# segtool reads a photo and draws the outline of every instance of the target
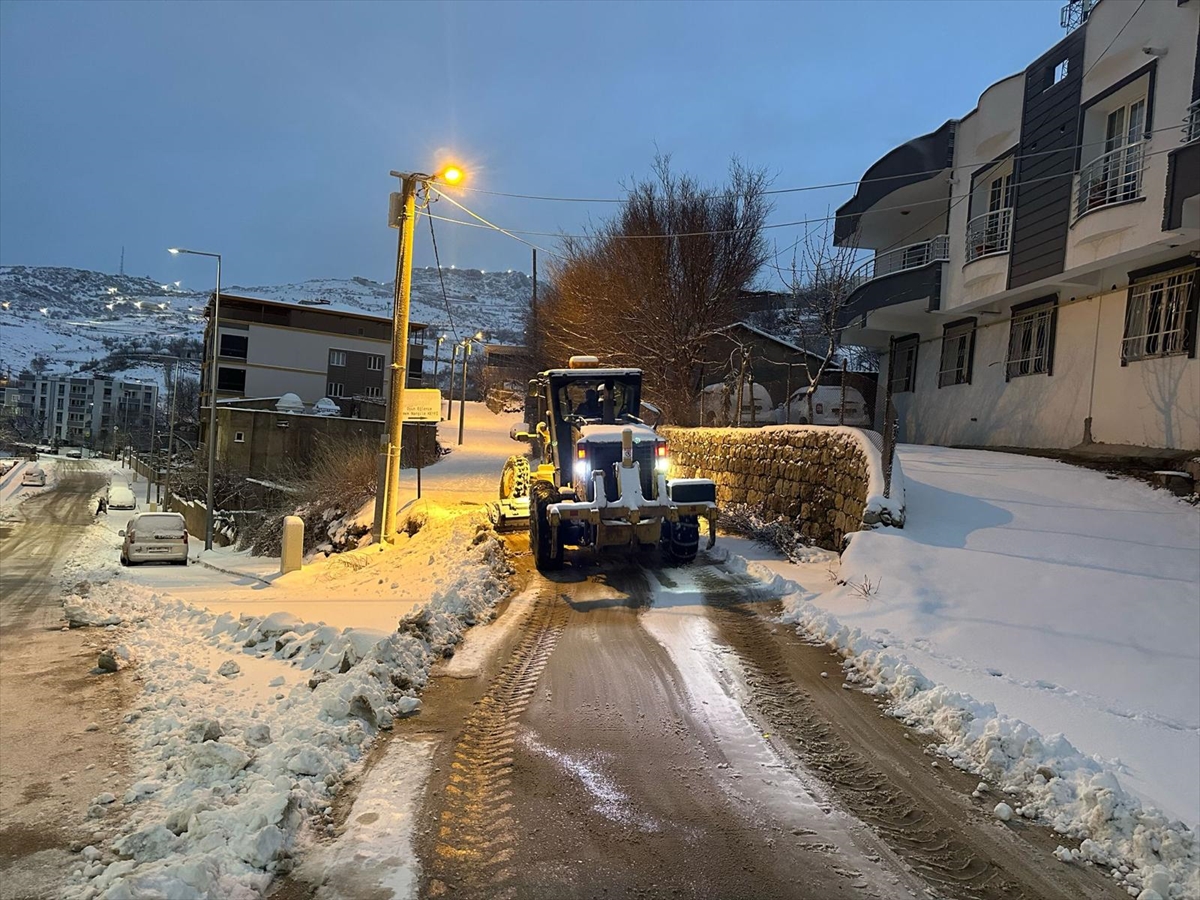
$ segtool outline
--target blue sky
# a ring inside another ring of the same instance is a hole
[[[227,283],[249,285],[357,275],[385,280],[394,265],[395,233],[385,226],[390,169],[429,169],[449,152],[470,167],[473,187],[499,191],[590,197],[616,197],[622,181],[646,173],[657,149],[673,154],[676,167],[718,184],[732,154],[772,172],[775,188],[851,180],[894,145],[968,112],[987,85],[1024,67],[1060,38],[1057,0],[632,3],[201,3],[33,2],[0,2],[0,263],[116,270],[124,244],[127,272],[203,287],[212,277],[202,261],[170,258],[164,248],[177,245],[222,252]],[[612,210],[604,205],[549,204],[461,193],[479,213],[508,228],[572,232]],[[529,248],[498,234],[436,222],[443,265],[529,270]],[[825,213],[852,195],[851,187],[780,197],[772,219],[783,222]],[[433,263],[424,221],[414,257],[419,266]]]

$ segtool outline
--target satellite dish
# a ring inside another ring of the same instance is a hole
[[[282,395],[278,400],[275,406],[276,411],[282,413],[304,413],[304,404],[300,397],[294,393],[289,392]]]

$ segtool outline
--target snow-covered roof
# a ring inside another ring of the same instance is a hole
[[[246,295],[221,292],[221,301],[242,301],[282,308],[293,309],[360,319],[381,323],[391,324],[393,318],[363,312],[335,302],[324,304],[290,302]],[[424,330],[428,325],[410,320],[409,326],[410,330]]]
[[[743,328],[763,338],[795,352],[805,354],[816,357],[817,355],[793,343],[743,321],[739,321],[723,328],[718,330],[725,332],[738,327]]]

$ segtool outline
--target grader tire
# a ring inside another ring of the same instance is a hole
[[[500,499],[515,499],[529,496],[531,480],[531,473],[528,458],[514,455],[507,460],[502,471],[500,483]]]
[[[556,500],[556,492],[553,485],[545,481],[538,481],[532,486],[530,508],[530,546],[536,567],[540,571],[554,571],[562,568],[564,560],[564,553],[561,540],[552,543],[547,507]]]

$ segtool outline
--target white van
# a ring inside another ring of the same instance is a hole
[[[818,385],[812,399],[812,422],[809,421],[809,387],[805,386],[792,394],[790,405],[782,403],[775,411],[775,421],[781,424],[792,424],[843,425],[870,429],[872,422],[861,394],[854,388],[847,387],[845,391],[845,405],[844,416],[841,409],[842,389],[839,385]]]
[[[120,483],[114,483],[108,487],[107,504],[108,510],[130,510],[136,508],[136,500],[132,491],[128,485]]]
[[[724,383],[717,383],[705,386],[697,403],[700,425],[707,427],[726,427],[738,424],[737,409],[738,388]],[[770,394],[763,384],[746,382],[742,387],[741,427],[775,424]]]
[[[46,475],[44,470],[39,466],[34,466],[30,467],[22,474],[22,486],[46,486]]]

